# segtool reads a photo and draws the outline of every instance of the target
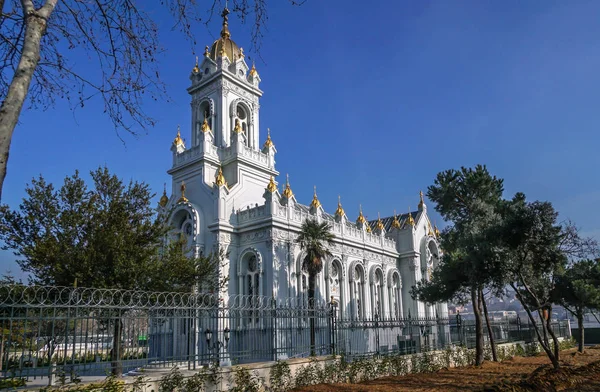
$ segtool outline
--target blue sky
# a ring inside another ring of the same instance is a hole
[[[505,179],[506,197],[520,190],[532,199],[551,200],[563,218],[572,218],[586,234],[600,239],[599,117],[600,87],[600,2],[592,1],[392,1],[308,0],[302,7],[291,7],[287,1],[269,2],[269,19],[258,68],[262,80],[261,121],[263,141],[269,126],[279,153],[276,157],[281,183],[289,172],[292,189],[300,201],[309,204],[315,184],[325,209],[334,212],[338,194],[350,219],[356,218],[359,202],[369,219],[417,207],[419,190],[426,190],[440,170],[483,163],[496,175]],[[184,137],[189,139],[190,109],[186,89],[195,58],[190,45],[181,35],[164,29],[161,42],[167,51],[158,60],[172,103],[145,103],[160,122],[141,138],[125,137],[124,145],[116,135],[99,102],[92,102],[72,114],[62,101],[48,111],[24,110],[13,141],[2,201],[16,207],[23,196],[26,183],[39,174],[56,183],[77,169],[85,173],[103,164],[123,178],[148,182],[160,197],[171,160],[170,146],[179,123]],[[197,53],[219,36],[220,22],[217,17],[209,28],[196,26]],[[235,42],[249,49],[250,27],[231,17],[230,29]],[[0,250],[0,271],[19,271],[10,252]],[[165,27],[170,20],[158,20]],[[442,227],[439,216],[432,214]]]

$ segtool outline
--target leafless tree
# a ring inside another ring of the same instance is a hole
[[[155,121],[142,107],[142,98],[155,100],[168,99],[159,71],[156,56],[164,49],[160,46],[158,25],[147,10],[152,7],[164,7],[170,14],[175,28],[181,31],[194,47],[193,31],[201,23],[207,23],[225,4],[220,0],[0,0],[0,95],[2,102],[0,108],[0,198],[6,173],[11,140],[25,101],[35,108],[46,108],[53,105],[58,98],[67,100],[72,108],[83,107],[90,99],[101,99],[104,104],[104,111],[110,118],[119,136],[122,131],[136,135],[154,125]],[[252,23],[251,50],[258,52],[267,18],[267,0],[231,0],[228,5],[242,21]],[[75,59],[88,58],[87,65],[77,64]],[[301,5],[305,0],[287,0],[292,5]]]

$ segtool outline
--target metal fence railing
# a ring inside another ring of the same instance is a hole
[[[316,355],[344,354],[349,358],[390,353],[412,353],[440,349],[456,343],[474,346],[474,330],[466,320],[459,328],[447,318],[399,318],[376,314],[359,318],[345,317],[330,303],[316,302],[311,306],[303,299],[277,300],[271,297],[247,296],[233,296],[225,299],[213,294],[141,292],[117,290],[12,285],[0,287],[0,377],[20,377],[28,379],[51,378],[61,373],[82,376],[100,376],[112,372],[124,373],[139,368],[178,366],[193,369],[209,363],[224,365],[267,361],[309,356],[313,350]],[[493,326],[499,342],[519,340],[533,341],[531,331],[507,321]],[[556,331],[563,337],[568,331],[558,325]],[[311,346],[311,325],[314,332],[314,346]]]

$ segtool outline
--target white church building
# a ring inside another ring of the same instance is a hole
[[[277,148],[269,133],[260,127],[261,78],[254,65],[250,68],[246,62],[243,50],[230,38],[226,9],[220,38],[205,50],[203,59],[192,69],[188,91],[191,97],[191,134],[186,144],[178,131],[171,148],[173,160],[168,173],[172,178],[171,197],[164,194],[159,203],[159,211],[167,216],[173,229],[185,235],[191,248],[199,255],[222,250],[227,253],[226,268],[221,273],[229,277],[227,296],[234,296],[238,294],[272,296],[279,298],[301,298],[307,296],[307,275],[302,270],[303,253],[295,240],[304,221],[311,218],[331,224],[335,244],[330,249],[333,256],[327,259],[317,281],[317,297],[336,302],[340,315],[355,318],[369,317],[376,314],[381,318],[426,317],[447,317],[448,312],[446,303],[431,305],[413,300],[410,295],[411,286],[430,274],[440,258],[439,232],[430,221],[422,193],[418,209],[405,214],[367,221],[357,205],[357,218],[351,219],[339,201],[335,212],[324,212],[315,190],[313,200],[305,204],[295,198],[289,179],[281,177],[276,167]]]

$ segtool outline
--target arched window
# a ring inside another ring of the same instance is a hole
[[[372,311],[374,316],[376,313],[380,320],[384,315],[383,300],[384,302],[384,288],[383,275],[381,269],[376,269],[371,285]]]
[[[365,311],[364,307],[365,303],[364,299],[365,299],[364,287],[365,281],[364,272],[362,266],[357,263],[354,267],[354,272],[352,276],[352,280],[350,283],[351,288],[350,291],[353,308],[352,311],[353,317],[357,319],[362,319],[365,315]]]
[[[191,251],[193,243],[194,238],[193,227],[193,222],[191,214],[189,212],[185,212],[180,215],[178,220],[177,231],[177,235],[183,240],[182,245],[185,251]]]
[[[236,120],[239,121],[245,140],[246,146],[250,147],[249,123],[249,114],[246,108],[242,104],[238,104],[236,108],[236,118],[234,121],[234,125],[236,122]]]
[[[397,319],[402,318],[402,313],[401,290],[401,281],[398,272],[393,272],[392,279],[390,289],[390,311],[392,318]]]
[[[248,297],[246,303],[249,305],[246,320],[246,325],[253,326],[257,325],[259,321],[258,313],[258,309],[260,302],[261,289],[260,284],[260,270],[257,256],[253,253],[248,253],[242,260],[242,265],[241,284],[242,294]]]

